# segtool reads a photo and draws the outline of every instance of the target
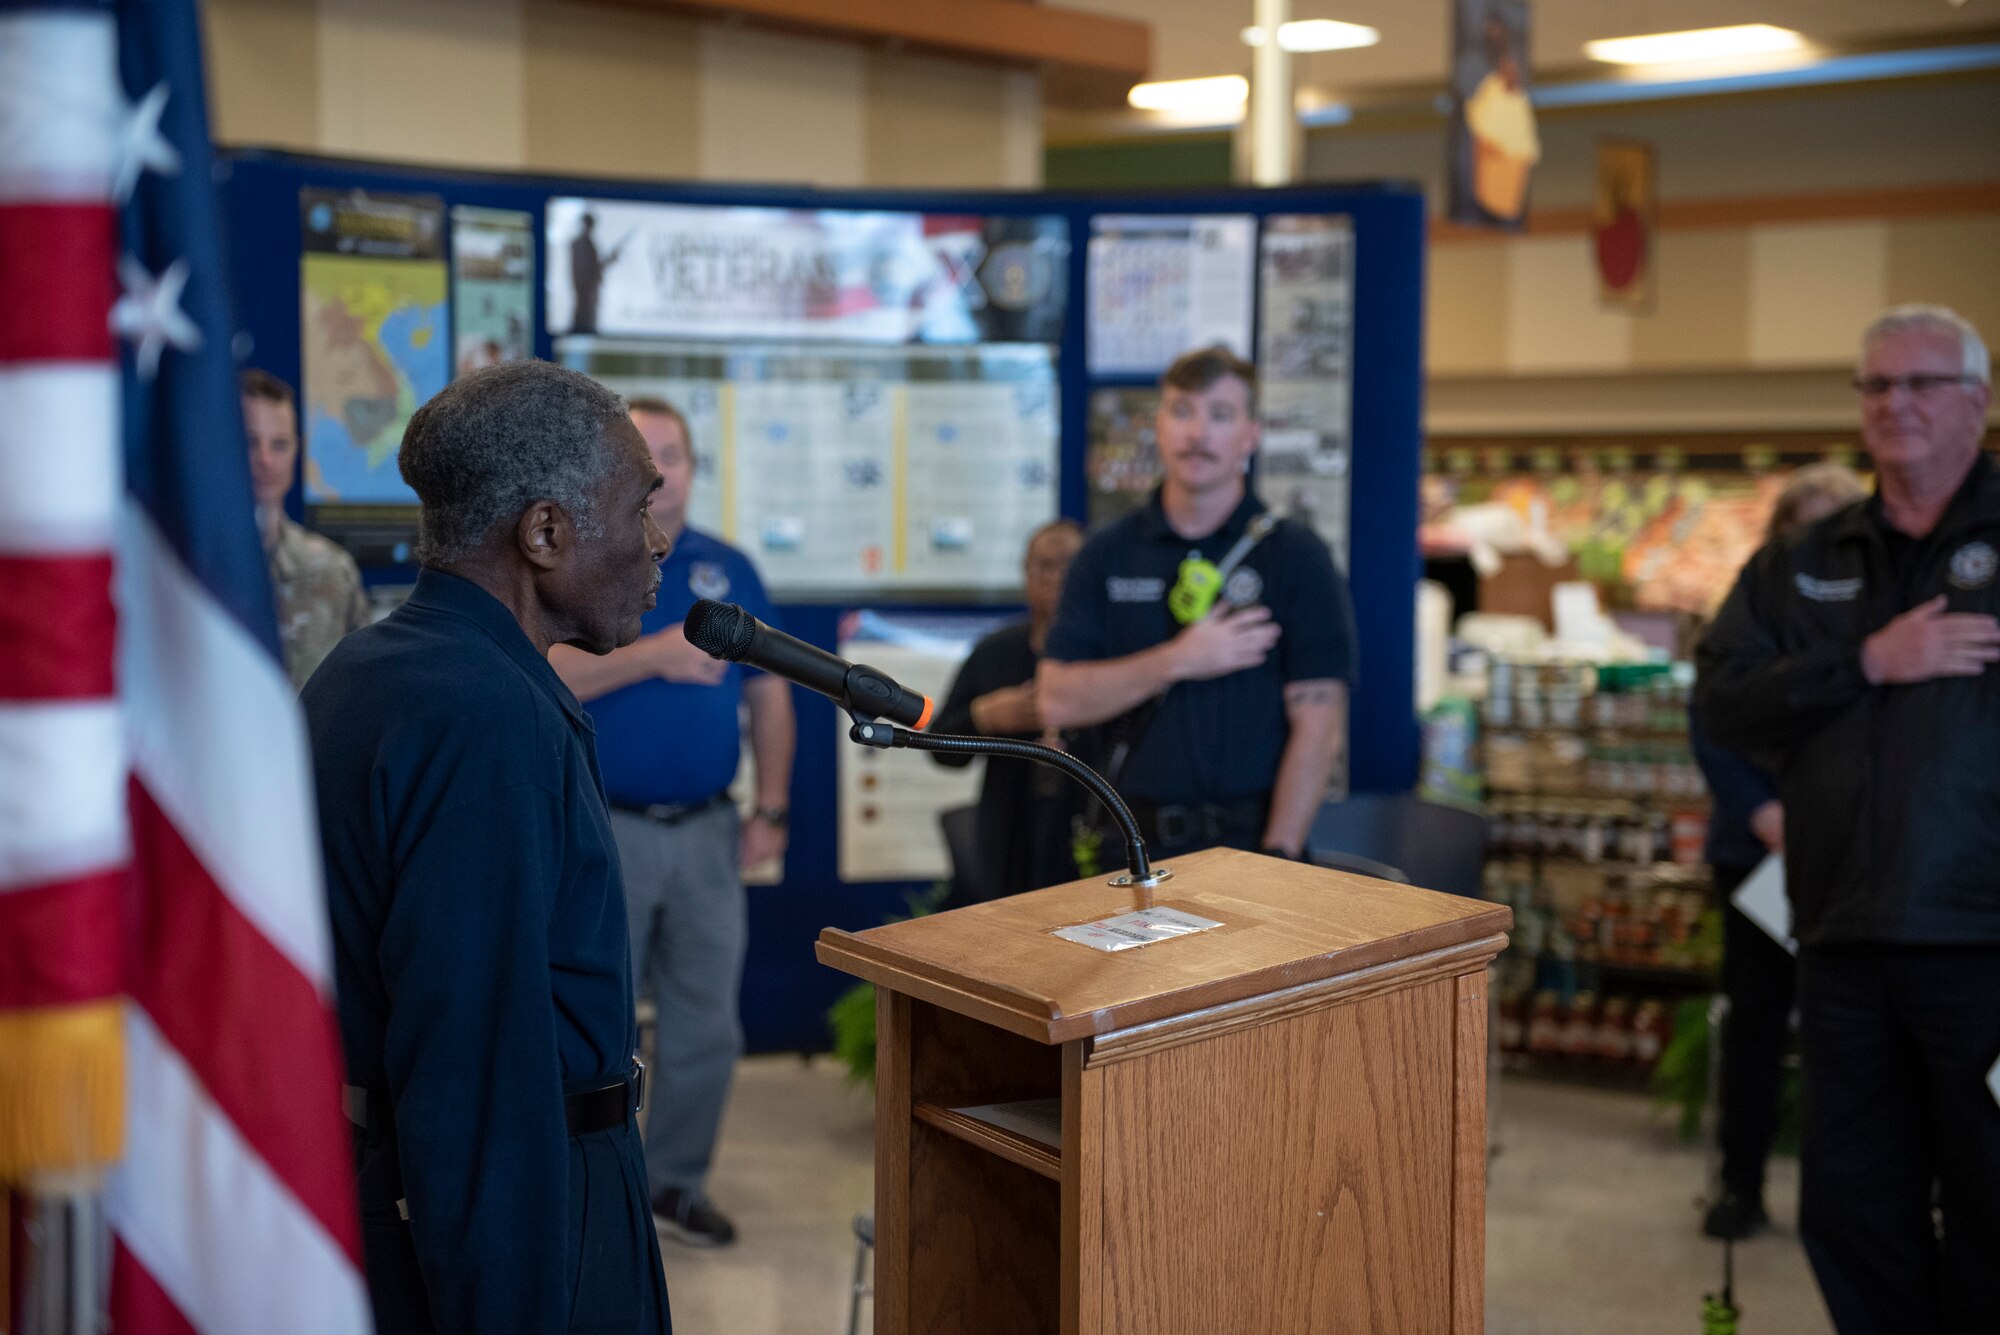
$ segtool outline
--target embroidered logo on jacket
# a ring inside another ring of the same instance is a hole
[[[1958,588],[1969,590],[1981,588],[1990,583],[2000,568],[2000,558],[1991,544],[1978,540],[1961,547],[1950,559],[1948,581]]]
[[[689,576],[689,589],[699,598],[720,600],[726,597],[731,586],[727,573],[720,564],[698,560],[691,565]]]
[[[1223,599],[1232,606],[1245,607],[1256,603],[1261,596],[1264,588],[1264,582],[1258,571],[1248,566],[1241,566],[1230,575],[1223,592]]]
[[[1795,576],[1796,587],[1803,596],[1816,602],[1841,602],[1852,601],[1858,597],[1863,587],[1863,580],[1858,577],[1835,580],[1820,579],[1802,572]]]

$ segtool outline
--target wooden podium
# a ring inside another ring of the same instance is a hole
[[[1507,908],[1226,849],[1175,858],[1153,902],[1222,923],[1215,928],[1110,954],[1050,933],[1132,910],[1134,893],[1097,878],[856,933],[827,928],[816,947],[820,960],[878,986],[875,1335],[1270,1335],[1477,1332],[1483,1328],[1486,965],[1505,943]]]

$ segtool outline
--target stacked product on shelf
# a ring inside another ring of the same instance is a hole
[[[1514,907],[1515,941],[1500,966],[1498,1037],[1501,1048],[1531,1067],[1644,1077],[1668,1042],[1676,997],[1713,989],[1719,960],[1719,928],[1702,854],[1709,802],[1687,742],[1686,707],[1692,676],[1686,665],[1502,661],[1491,665],[1483,714],[1484,776],[1494,832],[1485,885],[1489,897]]]

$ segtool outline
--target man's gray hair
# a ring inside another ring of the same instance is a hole
[[[1862,356],[1878,339],[1907,330],[1918,330],[1953,335],[1958,340],[1962,358],[1962,374],[1984,384],[1991,384],[1991,358],[1987,346],[1975,326],[1954,311],[1941,305],[1921,304],[1906,304],[1889,308],[1875,317],[1864,330],[1861,341]]]
[[[592,500],[610,472],[617,454],[606,446],[606,429],[627,416],[622,398],[586,375],[543,361],[521,360],[502,363],[461,376],[417,410],[405,429],[399,457],[400,473],[422,502],[416,555],[428,567],[451,567],[480,549],[497,525],[514,522],[531,503],[546,500],[561,506],[583,537],[599,537],[602,525]]]

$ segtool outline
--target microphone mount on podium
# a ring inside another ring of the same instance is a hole
[[[865,664],[852,664],[820,648],[763,624],[741,606],[704,599],[697,601],[684,619],[684,633],[691,644],[715,659],[748,664],[828,697],[851,718],[850,741],[879,749],[897,748],[1031,760],[1057,768],[1087,788],[1117,821],[1126,843],[1128,874],[1111,879],[1112,885],[1138,887],[1148,908],[1152,889],[1173,875],[1168,867],[1153,868],[1131,809],[1108,782],[1087,765],[1058,748],[1007,738],[929,734],[921,730],[934,714],[931,701]]]
[[[1007,738],[925,733],[867,718],[850,709],[850,741],[878,749],[902,748],[943,753],[971,754],[1036,761],[1062,771],[1090,791],[1118,823],[1126,844],[1128,872],[1109,881],[1114,886],[1132,886],[1148,891],[1172,877],[1172,868],[1152,866],[1132,811],[1110,783],[1085,763],[1059,748]]]

